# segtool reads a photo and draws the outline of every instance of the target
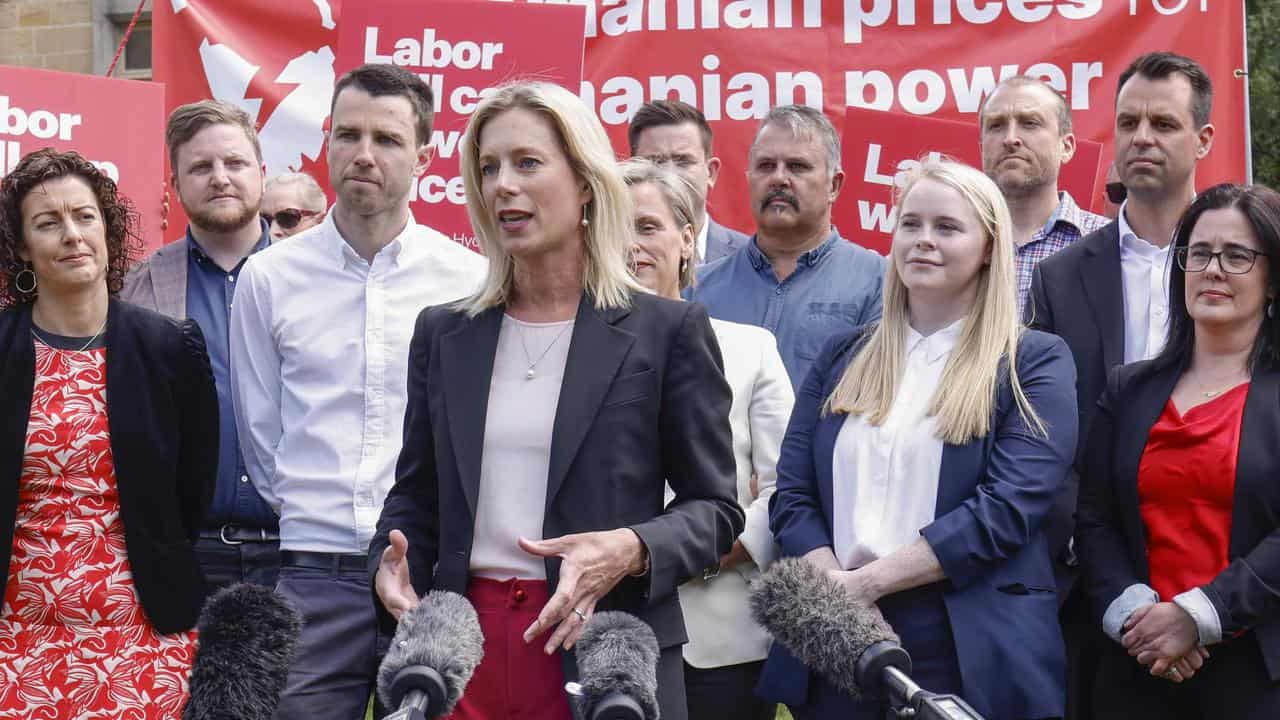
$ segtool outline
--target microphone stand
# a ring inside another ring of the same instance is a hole
[[[398,700],[398,710],[384,717],[384,720],[425,720],[438,717],[444,705],[447,694],[446,683],[437,671],[424,665],[410,665],[400,670],[393,679],[390,693],[393,699]]]
[[[909,654],[900,646],[890,641],[882,641],[869,646],[858,659],[855,671],[859,687],[863,688],[866,694],[884,699],[895,716],[904,720],[985,720],[982,716],[958,696],[949,694],[938,694],[925,691],[908,676],[912,666]]]

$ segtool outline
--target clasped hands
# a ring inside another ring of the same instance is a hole
[[[646,550],[638,535],[629,529],[572,534],[543,540],[518,539],[519,548],[538,557],[558,557],[562,560],[556,591],[544,606],[538,617],[523,634],[524,642],[529,643],[554,628],[543,649],[548,656],[561,647],[568,651],[577,642],[598,601],[626,576],[643,572],[646,564]],[[389,535],[390,545],[384,550],[375,578],[375,590],[386,609],[397,619],[418,605],[419,599],[412,585],[407,560],[408,540],[400,530],[392,530]]]
[[[1184,609],[1171,602],[1161,602],[1140,607],[1132,613],[1123,626],[1122,643],[1128,653],[1155,676],[1177,683],[1189,680],[1202,666],[1209,656],[1208,649],[1199,646],[1199,636],[1195,621]]]

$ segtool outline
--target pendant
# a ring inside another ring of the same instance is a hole
[[[530,380],[534,379],[535,375],[535,371],[533,367],[530,367],[526,374],[526,380]]]
[[[1215,397],[1223,391],[1207,391],[1202,394],[1207,398],[1211,398]]]

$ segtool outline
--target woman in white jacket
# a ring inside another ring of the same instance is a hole
[[[768,503],[775,486],[775,466],[794,400],[793,390],[772,334],[764,328],[712,319],[712,326],[720,345],[726,378],[734,394],[730,414],[736,465],[738,499],[746,514],[746,528],[717,568],[681,586],[679,592],[689,638],[684,650],[686,688],[690,718],[728,717],[749,720],[773,720],[774,706],[754,696],[753,691],[769,647],[770,636],[750,618],[747,584],[775,559],[775,546],[768,524]],[[693,282],[695,261],[693,219],[701,216],[701,196],[676,174],[647,160],[633,159],[622,164],[625,179],[630,188],[635,213],[636,231],[631,260],[637,279],[656,294],[675,299]]]

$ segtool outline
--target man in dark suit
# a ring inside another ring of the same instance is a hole
[[[1195,196],[1195,166],[1211,149],[1214,128],[1209,122],[1213,91],[1207,74],[1195,60],[1163,51],[1138,57],[1120,76],[1117,89],[1115,131],[1115,170],[1129,192],[1116,220],[1037,265],[1025,311],[1029,326],[1059,335],[1066,341],[1076,362],[1080,449],[1086,446],[1091,421],[1111,367],[1155,356],[1164,345],[1168,322],[1169,249],[1178,220]],[[1047,522],[1052,547],[1066,547],[1066,563],[1074,565],[1073,551],[1067,544],[1072,534],[1079,479],[1069,476],[1065,492]],[[1067,631],[1070,665],[1075,671],[1069,682],[1069,717],[1086,718],[1079,701],[1089,693],[1092,666],[1077,664],[1091,656],[1087,647],[1073,646],[1080,634]],[[1070,597],[1063,613],[1069,624],[1096,634],[1097,626],[1076,597]],[[1068,589],[1075,573],[1059,573],[1059,583]]]
[[[129,271],[120,298],[178,320],[189,318],[197,322],[205,336],[219,399],[219,452],[215,496],[195,549],[212,590],[241,581],[271,586],[275,584],[280,566],[277,516],[257,492],[240,452],[231,397],[229,315],[239,275],[247,256],[271,245],[266,223],[260,218],[265,170],[254,124],[242,109],[223,101],[205,100],[176,108],[167,122],[166,137],[172,170],[171,185],[190,221],[185,236],[161,248]]]
[[[704,201],[704,210],[696,231],[696,256],[698,263],[709,263],[731,254],[747,244],[749,238],[744,234],[716,223],[705,208],[705,202],[718,177],[721,161],[712,152],[713,133],[703,113],[689,104],[675,100],[659,100],[644,104],[631,120],[628,131],[630,151],[633,156],[641,156],[663,165],[668,165],[697,191]]]

